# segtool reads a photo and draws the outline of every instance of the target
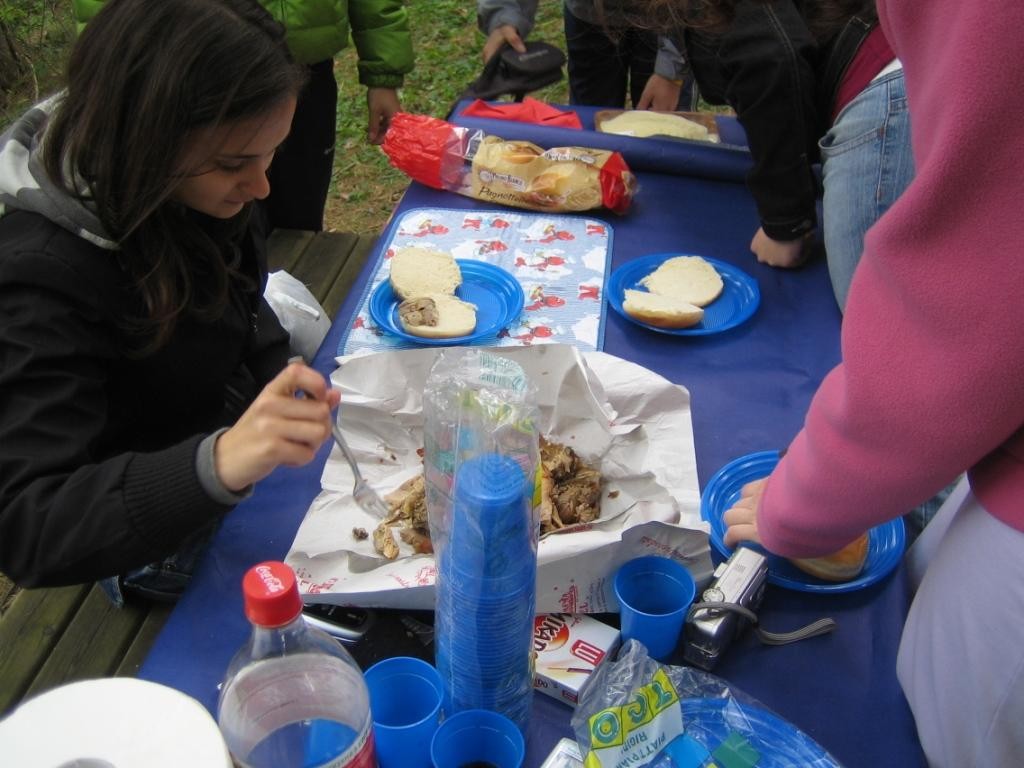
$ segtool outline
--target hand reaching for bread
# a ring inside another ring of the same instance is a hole
[[[868,554],[868,534],[865,533],[838,551],[825,556],[810,558],[788,558],[789,562],[802,571],[825,581],[842,582],[855,578],[863,570]],[[723,540],[727,547],[733,547],[744,541],[761,544],[757,524],[757,513],[768,478],[764,478],[742,486],[739,500],[723,514],[723,520],[728,526]]]
[[[741,488],[740,497],[732,507],[724,512],[723,520],[728,527],[724,536],[724,542],[727,547],[734,547],[744,541],[760,544],[760,538],[757,527],[757,512],[767,479],[766,478],[748,483]]]

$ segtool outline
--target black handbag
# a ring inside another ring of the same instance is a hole
[[[528,93],[557,82],[563,77],[562,69],[566,60],[565,54],[556,46],[540,41],[525,42],[526,52],[520,53],[506,43],[486,64],[481,74],[462,95],[460,99],[495,99],[503,95],[512,95],[518,102]]]

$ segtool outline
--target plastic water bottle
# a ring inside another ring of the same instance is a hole
[[[217,721],[236,765],[246,768],[376,768],[368,690],[361,672],[349,653],[335,640],[322,631],[306,624],[294,572],[284,563],[270,561],[250,568],[243,580],[245,612],[253,626],[252,635],[229,664],[219,698]]]

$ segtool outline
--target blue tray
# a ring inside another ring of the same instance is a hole
[[[724,289],[719,297],[704,308],[704,316],[699,324],[686,328],[678,329],[661,328],[644,323],[628,315],[623,308],[624,293],[626,289],[647,290],[639,282],[667,260],[685,254],[677,253],[660,253],[637,258],[622,265],[611,274],[606,291],[608,302],[621,316],[642,327],[661,333],[680,336],[701,336],[723,332],[741,324],[752,316],[760,303],[760,292],[756,280],[735,266],[709,257],[702,257],[713,266],[723,279]]]
[[[896,567],[902,558],[906,542],[905,528],[901,517],[872,528],[869,532],[868,556],[863,569],[857,577],[845,582],[827,582],[805,573],[784,558],[768,553],[768,582],[797,591],[821,593],[839,593],[857,590],[879,581]],[[704,490],[701,500],[701,515],[711,526],[710,540],[713,546],[723,557],[728,558],[733,551],[723,543],[726,527],[721,517],[738,499],[743,485],[769,475],[779,460],[779,451],[763,451],[740,457],[723,466],[711,479]],[[763,551],[765,550],[750,544],[744,544]]]
[[[792,724],[761,708],[725,699],[704,699],[690,698],[680,700],[685,733],[711,751],[727,739],[732,732],[740,733],[759,754],[757,768],[792,768],[796,766],[812,766],[816,768],[842,768],[828,752]]]
[[[477,306],[477,324],[473,333],[463,336],[439,339],[426,338],[407,333],[401,326],[397,309],[401,300],[395,295],[388,279],[384,279],[372,293],[367,309],[374,323],[387,332],[418,344],[432,346],[447,346],[472,344],[497,335],[499,331],[514,322],[522,312],[526,297],[518,280],[505,270],[486,262],[466,259],[457,259],[464,280],[454,294],[459,298]]]

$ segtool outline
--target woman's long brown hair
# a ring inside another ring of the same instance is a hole
[[[264,114],[290,96],[296,96],[304,83],[304,71],[295,65],[285,45],[283,28],[254,0],[110,0],[84,30],[67,63],[67,92],[47,131],[42,158],[48,174],[95,210],[109,237],[121,245],[121,262],[139,289],[140,305],[127,324],[138,342],[135,351],[143,355],[162,346],[183,314],[214,318],[224,311],[231,273],[219,243],[202,229],[185,207],[168,199],[179,180],[185,147],[197,131]],[[240,229],[248,212],[237,217]]]

